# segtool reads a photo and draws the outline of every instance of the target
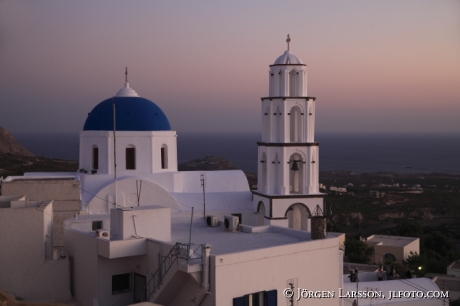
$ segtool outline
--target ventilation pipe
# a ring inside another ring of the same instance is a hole
[[[203,248],[202,252],[203,270],[202,268],[203,275],[202,280],[203,280],[202,284],[202,288],[203,288],[205,292],[209,290],[210,285],[209,284],[209,264],[210,250],[210,246],[206,245]]]

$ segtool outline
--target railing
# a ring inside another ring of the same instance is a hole
[[[196,264],[202,264],[202,254],[205,244],[188,244],[176,243],[169,252],[164,258],[161,262],[158,268],[147,283],[144,289],[142,294],[141,301],[148,301],[153,293],[154,293],[159,289],[164,279],[168,272],[174,264],[174,263],[178,264],[180,259],[185,260],[187,264],[192,260],[196,261]]]

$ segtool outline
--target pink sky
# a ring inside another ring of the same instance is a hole
[[[285,36],[291,34],[291,51],[308,65],[308,95],[317,97],[317,132],[381,132],[460,133],[460,1],[454,1],[249,1],[19,1],[0,1],[0,124],[14,133],[29,132],[77,132],[81,130],[88,112],[99,102],[114,95],[124,83],[124,67],[129,66],[129,83],[140,95],[153,101],[161,107],[167,115],[173,129],[179,132],[260,132],[260,97],[268,95],[268,67],[286,49]]]

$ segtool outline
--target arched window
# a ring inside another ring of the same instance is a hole
[[[297,106],[295,106],[291,109],[290,114],[290,142],[301,142],[302,136],[302,117],[300,108]]]
[[[168,152],[167,145],[165,144],[163,144],[161,148],[161,168],[164,169],[168,169]]]
[[[289,76],[289,96],[294,97],[294,96],[298,96],[297,90],[298,86],[297,81],[298,83],[298,75],[299,73],[294,69],[290,71]]]
[[[135,158],[135,147],[132,145],[131,145],[127,147],[125,151],[126,163],[126,170],[134,170],[136,169]]]
[[[394,254],[390,253],[386,253],[383,257],[383,260],[385,263],[389,263],[396,262],[396,256]]]
[[[98,148],[95,144],[92,148],[92,170],[98,170],[99,159]]]

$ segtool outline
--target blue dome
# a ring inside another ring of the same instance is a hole
[[[144,98],[138,97],[117,97],[117,96],[103,101],[96,106],[89,114],[84,125],[83,130],[113,131],[113,103],[115,100],[116,110],[116,131],[167,131],[171,130],[170,124],[164,112],[153,102]]]

